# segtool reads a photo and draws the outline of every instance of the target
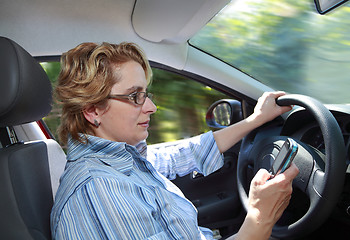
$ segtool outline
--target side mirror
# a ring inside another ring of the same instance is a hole
[[[224,128],[235,123],[240,121],[243,119],[242,114],[241,102],[240,102],[236,100],[227,99],[223,99],[225,100],[220,100],[212,104],[209,108],[206,115],[206,122],[209,127],[218,128]]]

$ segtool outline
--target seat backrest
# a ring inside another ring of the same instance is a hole
[[[66,163],[66,155],[62,148],[56,140],[52,139],[46,139],[46,138],[43,132],[40,132],[41,130],[40,126],[36,122],[31,122],[31,123],[19,125],[14,127],[15,132],[18,139],[27,143],[38,142],[45,142],[48,154],[49,165],[50,171],[50,176],[51,182],[53,199],[55,197],[59,184],[60,178],[64,171]],[[37,139],[43,139],[41,140],[35,140]]]
[[[35,142],[26,144],[19,142],[0,149],[0,231],[1,239],[51,239],[50,226],[50,213],[53,202],[48,160],[47,153],[47,148],[45,142]],[[52,90],[50,82],[45,72],[32,56],[16,43],[9,39],[0,36],[0,127],[9,129],[13,126],[39,120],[50,112],[52,99]]]
[[[66,155],[62,148],[61,147],[55,140],[51,139],[41,141],[46,144],[48,155],[50,174],[51,183],[53,199],[55,197],[59,184],[59,182],[60,178],[64,171],[66,163]]]

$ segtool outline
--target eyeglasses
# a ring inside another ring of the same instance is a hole
[[[118,100],[123,99],[127,99],[132,102],[133,102],[138,105],[142,105],[144,104],[147,97],[152,100],[153,95],[152,93],[144,92],[136,92],[128,95],[109,95],[108,98],[111,99]]]

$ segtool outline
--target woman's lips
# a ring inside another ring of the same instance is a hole
[[[145,127],[149,127],[149,120],[144,122],[138,123],[139,126]]]

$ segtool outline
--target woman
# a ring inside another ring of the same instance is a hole
[[[183,144],[163,149],[146,150],[145,140],[148,136],[148,128],[151,115],[157,111],[147,90],[152,74],[148,61],[138,46],[130,43],[112,44],[104,43],[100,45],[92,43],[84,43],[64,54],[61,61],[62,67],[56,92],[58,98],[63,104],[62,120],[59,132],[61,140],[68,144],[67,163],[56,197],[51,216],[52,236],[56,239],[213,239],[212,232],[208,229],[199,227],[197,221],[197,211],[176,186],[169,181],[177,175],[184,175],[195,170],[207,175],[223,166],[222,153],[235,144],[251,130],[287,111],[291,108],[276,106],[275,99],[285,93],[266,93],[259,100],[253,114],[241,122],[219,131],[206,133],[187,140]],[[292,190],[291,182],[299,171],[293,164],[287,171],[267,182],[270,175],[264,170],[260,170],[253,180],[249,196],[249,208],[245,222],[235,238],[254,239],[265,239],[269,237],[272,228],[288,204]]]

